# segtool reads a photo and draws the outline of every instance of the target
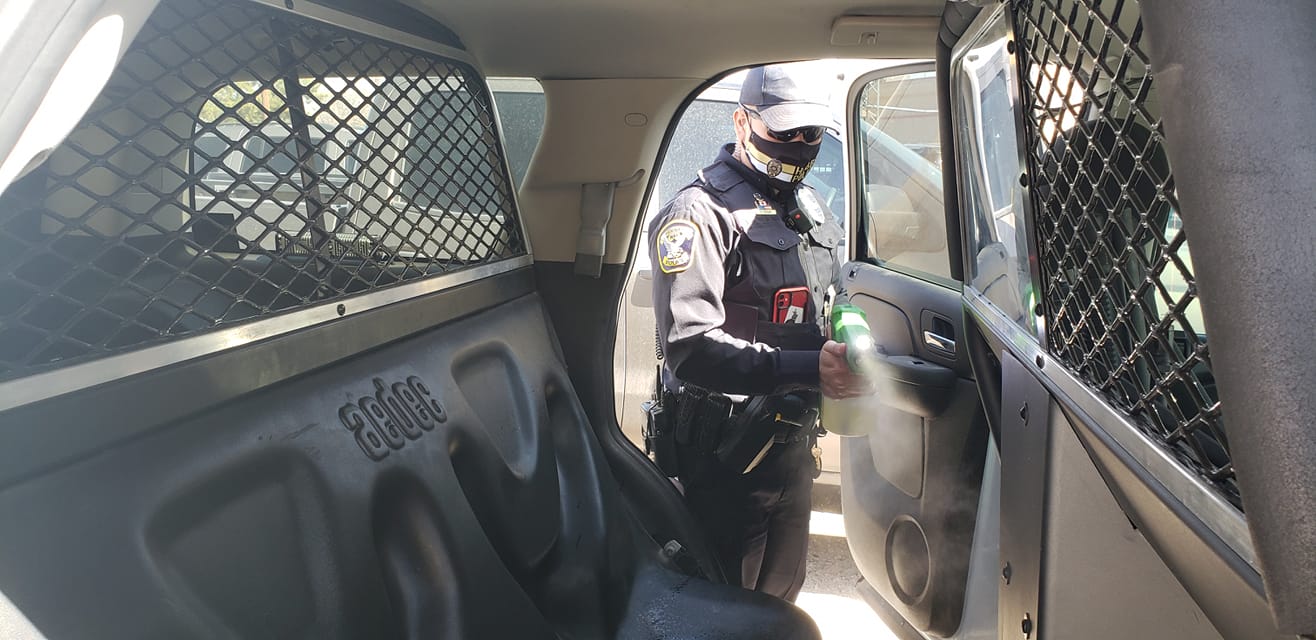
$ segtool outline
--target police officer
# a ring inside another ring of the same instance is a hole
[[[830,287],[838,280],[841,259],[836,252],[844,234],[813,190],[802,183],[819,151],[824,131],[832,125],[825,86],[797,66],[777,65],[750,69],[742,87],[739,107],[733,114],[736,139],[661,211],[650,227],[654,306],[664,360],[662,379],[668,411],[680,416],[675,438],[680,480],[689,507],[703,527],[727,575],[746,587],[794,601],[804,581],[814,464],[811,450],[821,393],[838,399],[871,392],[869,383],[846,367],[844,345],[824,339],[821,316]],[[751,442],[748,455],[723,455],[747,441]]]

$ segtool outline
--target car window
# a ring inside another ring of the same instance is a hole
[[[846,220],[848,213],[845,189],[845,169],[842,144],[839,137],[829,131],[824,137],[817,157],[812,168],[806,176],[804,182],[817,191],[837,221],[844,229],[847,225]]]
[[[489,114],[478,114],[479,120],[471,121],[473,117],[460,102],[471,90],[461,85],[446,84],[441,86],[419,100],[420,104],[407,115],[406,134],[429,142],[423,145],[407,144],[404,148],[405,161],[398,196],[410,205],[427,211],[437,208],[451,213],[462,199],[462,194],[472,190],[472,186],[461,181],[459,176],[470,175],[481,161],[470,152],[487,146],[486,134],[494,125]]]
[[[951,277],[946,235],[935,84],[935,74],[929,70],[880,76],[866,83],[861,92],[856,116],[858,139],[853,141],[863,161],[859,169],[861,192],[859,201],[864,241],[858,256],[885,267],[949,287],[959,286]]]
[[[961,175],[962,213],[965,217],[969,261],[967,277],[970,286],[980,292],[1007,316],[1031,333],[1037,333],[1037,319],[1033,311],[1037,301],[1029,259],[1028,235],[1024,225],[1024,194],[1020,180],[1023,170],[1018,148],[1017,116],[1011,96],[1018,90],[1017,77],[1007,50],[1008,35],[1005,23],[998,23],[977,40],[972,49],[953,64],[952,90],[956,96],[957,148],[962,150]]]
[[[692,102],[681,117],[680,122],[671,140],[662,164],[657,173],[658,187],[655,191],[654,201],[659,207],[672,199],[679,190],[692,182],[699,170],[712,163],[722,145],[734,140],[733,113],[738,106],[732,94],[716,99],[705,97]],[[652,206],[648,209],[652,215],[658,209]]]
[[[523,182],[531,159],[541,137],[546,113],[546,102],[540,82],[529,78],[490,78],[489,82],[502,129],[504,143],[514,185],[519,185]]]

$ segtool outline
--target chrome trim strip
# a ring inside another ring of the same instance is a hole
[[[1088,427],[1103,431],[1206,526],[1255,571],[1259,569],[1246,517],[1226,500],[1205,480],[1182,464],[1150,437],[1144,433],[1124,414],[1109,404],[1095,391],[1042,349],[1041,345],[1001,312],[977,291],[966,287],[963,297],[966,307],[975,318],[994,333],[1048,389],[1058,401],[1084,417]]]
[[[120,354],[112,355],[88,362],[0,383],[0,412],[196,358],[209,355],[369,311],[394,303],[436,292],[529,266],[534,262],[528,254],[492,263],[469,268],[346,298],[339,299],[291,312]]]
[[[475,59],[470,53],[464,50],[434,42],[417,35],[392,28],[304,0],[297,0],[290,9],[283,0],[248,0],[284,12],[313,19],[323,23],[368,35],[393,43],[442,56],[466,63],[478,69]]]

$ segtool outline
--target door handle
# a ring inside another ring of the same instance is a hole
[[[931,349],[953,356],[956,352],[956,344],[955,340],[930,331],[925,330],[923,334],[925,345]]]

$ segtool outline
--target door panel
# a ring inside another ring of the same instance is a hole
[[[1222,635],[1159,555],[1146,527],[1135,527],[1120,505],[1130,501],[1113,493],[1101,477],[1113,469],[1089,454],[1092,445],[1085,443],[1084,430],[1054,403],[1047,428],[1051,435],[1047,479],[1047,502],[1051,506],[1042,562],[1047,569],[1042,590],[1048,600],[1046,630],[1050,637],[1128,638],[1139,637],[1213,639]],[[1264,620],[1266,604],[1258,597],[1239,598],[1245,590],[1221,588],[1225,608],[1255,611]],[[1257,626],[1240,627],[1231,637],[1265,637]],[[1189,552],[1203,565],[1210,551],[1196,547]],[[1127,589],[1130,584],[1140,585],[1140,589]]]
[[[963,338],[963,313],[958,281],[951,280],[950,255],[943,195],[936,79],[930,62],[884,70],[861,77],[850,91],[852,183],[863,197],[854,198],[855,261],[844,267],[841,287],[864,312],[889,365],[877,381],[876,399],[867,401],[864,428],[844,430],[862,435],[842,438],[842,506],[851,549],[865,582],[881,601],[874,608],[888,617],[896,613],[917,631],[945,637],[957,633],[963,617],[989,435]]]
[[[1268,613],[1252,545],[1257,523],[1243,514],[1231,445],[1266,428],[1219,393],[1212,362],[1220,341],[1207,334],[1201,309],[1215,298],[1199,297],[1182,213],[1179,180],[1166,154],[1166,96],[1182,75],[1157,76],[1166,66],[1148,50],[1137,1],[1064,0],[984,10],[956,47],[950,70],[968,260],[964,298],[972,326],[974,362],[985,404],[997,415],[1002,465],[1000,548],[1002,566],[1010,570],[1000,589],[1000,634],[1017,634],[1025,624],[1035,637],[1261,638],[1282,636]],[[1055,52],[1082,50],[1101,54],[1073,59]]]
[[[924,392],[944,398],[941,410],[916,412],[907,402],[884,402],[874,407],[866,436],[842,437],[842,509],[852,552],[863,577],[886,602],[917,629],[948,636],[959,627],[963,609],[988,432],[966,358],[961,353],[954,361],[932,352],[913,337],[933,328],[921,319],[959,317],[959,292],[869,264],[853,263],[845,268],[844,287],[868,316],[876,338],[892,357],[909,356],[954,373],[952,386]],[[950,322],[955,337],[960,335],[959,322]]]

